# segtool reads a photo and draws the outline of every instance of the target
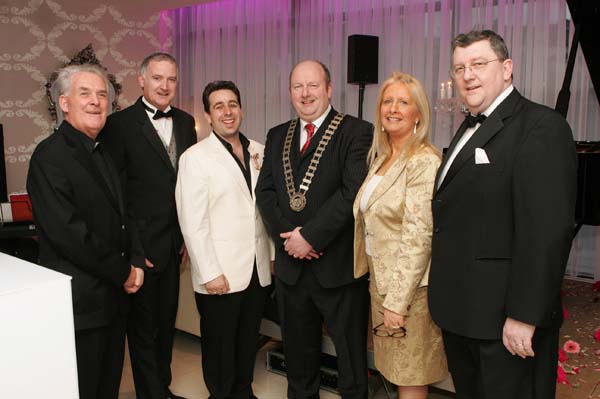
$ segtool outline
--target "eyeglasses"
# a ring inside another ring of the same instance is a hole
[[[372,329],[373,335],[380,337],[384,337],[401,338],[405,337],[407,332],[405,328],[403,327],[398,328],[400,329],[392,330],[392,332],[391,332],[385,329],[380,329],[384,324],[383,322],[378,325]]]
[[[482,71],[490,63],[494,61],[498,61],[502,62],[505,60],[497,58],[492,60],[486,61],[477,61],[469,65],[457,65],[452,68],[450,72],[451,76],[454,78],[462,77],[468,68],[472,73],[476,73]]]

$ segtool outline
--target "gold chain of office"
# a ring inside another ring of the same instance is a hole
[[[302,211],[306,205],[306,194],[309,189],[323,153],[338,127],[344,117],[344,113],[338,113],[331,121],[321,139],[311,159],[310,163],[297,192],[295,189],[293,172],[290,160],[291,147],[294,131],[296,127],[298,119],[293,119],[290,123],[284,143],[283,154],[283,168],[285,181],[289,199],[289,204],[291,209],[296,212]]]

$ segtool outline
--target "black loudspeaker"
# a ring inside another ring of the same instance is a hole
[[[0,151],[1,149],[0,156],[0,202],[4,202],[8,201],[7,189],[6,166],[5,162],[4,143],[3,126],[4,125],[0,124]]]
[[[376,36],[362,35],[352,35],[348,37],[348,57],[347,82],[351,84],[378,84],[378,54],[379,38]]]

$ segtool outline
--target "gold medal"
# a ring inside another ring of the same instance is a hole
[[[344,114],[338,113],[332,120],[329,125],[318,144],[316,149],[311,159],[309,166],[300,186],[298,191],[295,190],[294,181],[290,158],[291,145],[294,131],[297,124],[298,119],[292,120],[288,129],[284,144],[282,160],[287,193],[290,199],[289,204],[292,211],[299,212],[305,208],[307,203],[306,194],[308,191],[315,173],[319,164],[320,159],[327,145],[344,117]]]
[[[298,193],[295,193],[291,196],[289,204],[291,209],[296,212],[300,212],[301,211],[305,208],[306,204],[306,196],[302,193],[296,192]]]

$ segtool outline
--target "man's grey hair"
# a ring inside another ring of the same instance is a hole
[[[111,85],[105,70],[99,66],[92,64],[81,64],[79,65],[72,65],[66,66],[60,69],[55,83],[58,96],[66,94],[69,90],[71,85],[73,76],[78,73],[83,72],[87,72],[95,74],[103,79],[107,91],[110,91]]]
[[[178,65],[176,59],[171,55],[167,53],[161,52],[158,52],[151,54],[145,58],[142,62],[140,66],[139,73],[140,75],[144,75],[148,66],[151,61],[168,61],[174,64],[178,71]]]
[[[57,78],[52,85],[50,89],[52,101],[56,104],[57,126],[61,124],[64,119],[64,114],[59,104],[59,97],[65,94],[69,91],[72,81],[74,75],[80,72],[87,72],[95,74],[102,78],[105,84],[108,94],[108,114],[112,113],[113,103],[115,96],[115,91],[113,86],[110,82],[106,71],[100,66],[92,64],[67,65],[59,70]]]

